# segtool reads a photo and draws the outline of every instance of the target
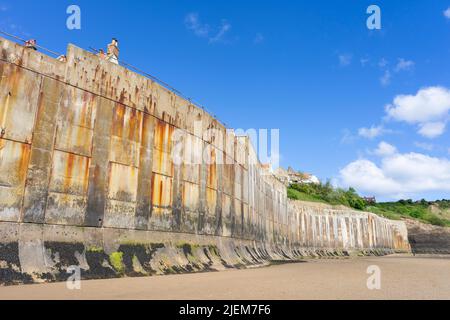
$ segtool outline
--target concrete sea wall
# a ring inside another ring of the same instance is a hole
[[[291,260],[307,255],[345,255],[355,251],[380,254],[409,250],[406,231],[402,223],[392,222],[369,214],[311,207],[288,203],[285,186],[261,167],[248,137],[238,137],[205,111],[149,79],[69,44],[66,62],[60,62],[39,52],[28,49],[0,37],[0,283],[7,284],[26,282],[64,280],[69,266],[80,266],[83,278],[94,278],[201,271],[266,264],[272,260]],[[175,161],[174,155],[179,156],[183,161]]]
[[[297,247],[332,250],[337,249],[349,251],[356,250],[362,252],[372,249],[380,249],[383,251],[402,251],[406,252],[410,250],[409,244],[407,240],[408,232],[404,221],[396,221],[383,218],[372,213],[353,210],[342,206],[332,206],[324,204],[298,201],[289,201],[288,211],[296,232],[295,241],[295,246]]]

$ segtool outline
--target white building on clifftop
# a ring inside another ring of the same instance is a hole
[[[281,168],[276,169],[274,173],[278,178],[280,180],[287,186],[294,183],[301,184],[320,184],[320,180],[315,176],[311,174],[302,172],[296,171],[290,167],[286,170],[280,167]]]

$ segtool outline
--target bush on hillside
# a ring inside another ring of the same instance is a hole
[[[292,184],[288,189],[288,198],[296,200],[307,200],[299,194],[303,194],[307,196],[306,198],[313,199],[335,205],[344,205],[359,210],[364,210],[367,204],[364,199],[359,196],[353,188],[349,188],[347,191],[340,188],[334,188],[329,181],[324,184]]]

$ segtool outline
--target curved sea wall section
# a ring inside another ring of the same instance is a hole
[[[151,80],[72,45],[67,49],[67,61],[62,62],[4,39],[0,37],[0,284],[65,280],[75,268],[80,268],[82,278],[99,278],[216,270],[266,264],[274,260],[293,260],[305,256],[325,256],[348,255],[354,252],[382,254],[409,250],[406,231],[402,223],[392,222],[370,214],[310,206],[288,202],[285,186],[261,166],[247,137],[238,137],[205,111]]]
[[[316,250],[325,250],[329,251],[340,250],[351,252],[356,250],[363,254],[370,254],[370,251],[374,249],[379,252],[400,251],[408,252],[410,248],[408,241],[408,231],[404,221],[396,221],[383,218],[372,213],[353,210],[343,206],[331,206],[326,204],[296,201],[289,201],[288,211],[295,227],[296,236],[295,239],[295,246],[302,248],[313,248]]]

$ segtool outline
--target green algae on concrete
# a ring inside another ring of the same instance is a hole
[[[123,253],[121,252],[114,252],[110,254],[110,262],[113,267],[119,274],[123,274],[125,270],[125,267],[123,261]]]

